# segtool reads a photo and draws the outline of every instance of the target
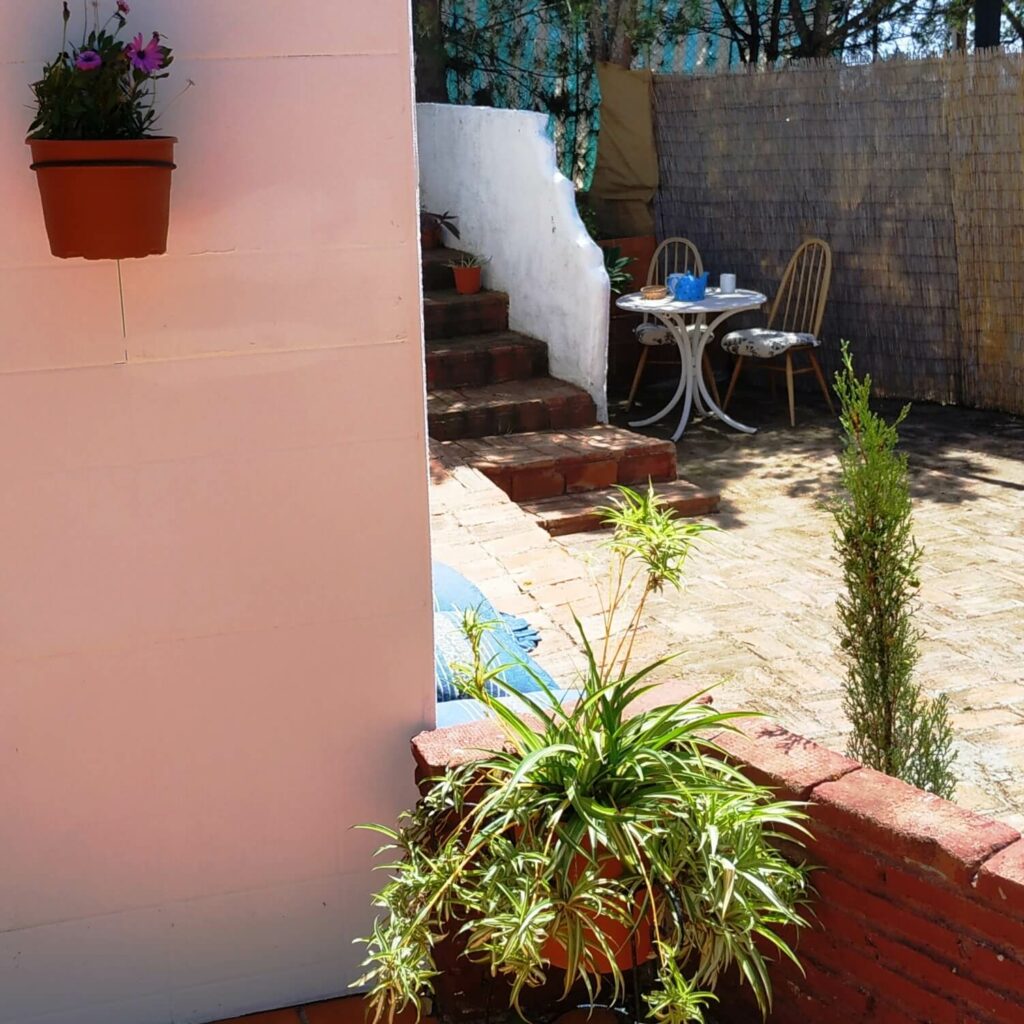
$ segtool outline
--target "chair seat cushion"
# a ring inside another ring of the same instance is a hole
[[[674,343],[669,328],[660,323],[648,322],[637,325],[635,329],[637,340],[642,344],[650,346],[656,346]]]
[[[783,331],[765,328],[751,328],[731,332],[722,339],[722,346],[727,352],[744,357],[769,358],[783,353],[792,348],[803,346],[819,346],[819,340],[810,333]]]
[[[675,343],[670,329],[662,323],[647,322],[637,326],[634,331],[638,341],[642,344],[650,346],[659,346]],[[697,329],[692,325],[688,325],[686,329],[691,335]]]

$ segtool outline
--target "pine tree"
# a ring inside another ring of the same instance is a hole
[[[841,457],[841,478],[845,493],[831,505],[836,524],[833,536],[842,566],[845,591],[838,600],[839,632],[847,666],[843,709],[854,726],[847,752],[862,763],[949,799],[955,790],[953,742],[946,695],[928,700],[913,680],[920,635],[912,620],[921,553],[914,539],[906,456],[897,452],[898,428],[910,411],[907,405],[891,425],[870,409],[871,378],[856,378],[848,346],[843,346],[843,368],[836,376],[836,390],[840,400],[844,447]]]

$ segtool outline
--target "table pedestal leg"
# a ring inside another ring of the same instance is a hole
[[[652,415],[643,419],[628,421],[631,427],[643,427],[651,425],[668,415],[682,398],[683,402],[680,420],[671,440],[678,441],[688,424],[691,412],[695,409],[698,414],[713,416],[734,429],[746,433],[756,433],[756,428],[746,426],[727,415],[712,397],[703,379],[702,360],[706,346],[714,336],[720,324],[737,310],[732,309],[722,312],[708,325],[706,313],[700,311],[691,331],[687,331],[686,314],[667,311],[654,311],[658,319],[670,329],[680,355],[680,379],[672,397],[665,406]]]
[[[681,329],[674,316],[668,324],[680,354],[681,373],[679,382],[673,396],[665,406],[653,415],[641,420],[629,421],[628,425],[632,427],[642,427],[650,425],[665,417],[674,408],[685,393],[683,420],[684,424],[689,412],[692,396],[692,375],[686,371],[690,361],[689,348],[685,327]]]
[[[674,321],[673,329],[680,351],[682,374],[686,381],[686,399],[680,420],[671,438],[676,443],[684,432],[689,420],[692,402],[698,413],[704,414],[706,411],[702,402],[699,387],[695,387],[695,383],[700,381],[699,353],[703,349],[693,338],[700,338],[704,327],[705,316],[701,314],[694,325],[695,329],[692,333],[688,331],[685,322],[680,318]]]
[[[717,318],[707,329],[703,325],[699,339],[694,346],[695,377],[697,390],[706,412],[739,431],[750,434],[756,433],[758,429],[740,423],[731,417],[715,403],[707,389],[701,370],[701,364],[705,347],[713,336],[719,324],[725,320],[729,314],[725,314]]]

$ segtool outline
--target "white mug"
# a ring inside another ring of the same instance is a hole
[[[736,275],[729,273],[723,273],[720,278],[720,293],[725,294],[730,294],[736,291]]]

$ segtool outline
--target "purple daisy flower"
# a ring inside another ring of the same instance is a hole
[[[102,64],[102,59],[96,51],[92,50],[79,51],[74,63],[77,70],[84,71],[92,71],[98,69]]]
[[[148,74],[160,69],[163,65],[164,58],[158,33],[154,33],[149,43],[143,45],[143,36],[140,32],[125,48],[125,53],[134,67]]]
[[[129,14],[131,10],[129,3],[125,0],[117,0],[117,8],[118,12],[125,15]]]

